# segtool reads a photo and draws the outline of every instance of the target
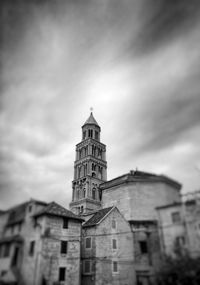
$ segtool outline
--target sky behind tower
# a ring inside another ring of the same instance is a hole
[[[193,191],[200,188],[200,67],[200,1],[194,0],[81,0],[39,0],[27,1],[23,0],[1,1],[1,32],[0,58],[1,62],[0,95],[0,209],[4,209],[22,201],[32,198],[48,201],[54,200],[67,207],[71,199],[71,182],[73,178],[73,165],[75,157],[75,146],[81,139],[81,127],[89,115],[91,105],[94,109],[93,114],[102,130],[101,141],[107,145],[108,180],[136,168],[140,170],[167,175],[183,184],[183,192]]]

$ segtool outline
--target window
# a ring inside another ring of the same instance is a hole
[[[67,241],[61,241],[61,252],[60,250],[61,254],[66,254],[67,252],[68,245]]]
[[[117,273],[118,271],[118,262],[117,261],[113,261],[112,266],[114,267],[112,269],[113,273]]]
[[[84,263],[84,273],[87,273],[85,274],[90,273],[91,273],[91,261],[89,260],[85,260]]]
[[[172,220],[172,222],[175,223],[180,223],[181,221],[180,212],[174,212],[171,214]]]
[[[68,219],[67,218],[63,218],[63,228],[67,229],[68,227]]]
[[[117,240],[116,239],[112,239],[112,249],[117,249]]]
[[[96,189],[94,187],[92,190],[92,197],[95,201],[96,195]]]
[[[141,241],[139,242],[140,248],[140,250],[142,254],[146,254],[148,251],[147,242],[145,241]]]
[[[185,237],[183,236],[179,236],[178,237],[177,236],[175,240],[175,244],[177,247],[181,247],[185,245]]]
[[[59,270],[59,281],[65,281],[65,276],[66,268],[64,267],[60,267]]]
[[[84,209],[84,206],[81,206],[80,209],[80,213],[83,213]]]
[[[30,244],[29,251],[29,255],[32,256],[34,255],[35,241],[31,241]]]
[[[95,131],[95,139],[98,140],[98,131]]]
[[[86,137],[86,131],[84,131],[83,134],[83,141]]]
[[[116,229],[116,220],[113,219],[112,222],[112,229]]]
[[[87,249],[91,249],[91,237],[86,237],[85,242],[85,248]]]
[[[29,205],[28,210],[29,214],[32,210],[32,205]]]
[[[10,244],[6,243],[8,244],[5,244],[4,251],[4,257],[8,257],[10,253]]]
[[[93,137],[93,130],[89,129],[88,132],[88,137],[91,138]]]
[[[12,266],[16,266],[18,261],[19,249],[19,247],[15,247],[15,249],[12,261]]]

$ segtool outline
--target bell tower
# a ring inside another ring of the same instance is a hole
[[[76,145],[76,158],[74,164],[74,179],[72,182],[72,201],[70,204],[70,210],[77,214],[81,214],[88,213],[95,210],[99,209],[101,206],[101,200],[99,188],[99,185],[107,180],[107,173],[106,150],[106,145],[100,142],[100,135],[101,129],[94,117],[92,111],[89,117],[86,121],[82,127],[82,141]]]

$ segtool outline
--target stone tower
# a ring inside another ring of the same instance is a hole
[[[99,185],[107,180],[107,173],[106,150],[106,145],[100,142],[100,135],[101,129],[93,116],[92,111],[89,117],[82,127],[82,141],[76,145],[76,159],[74,165],[74,179],[72,182],[72,201],[70,204],[70,209],[76,214],[84,214],[99,209],[101,206],[101,200],[99,188]]]

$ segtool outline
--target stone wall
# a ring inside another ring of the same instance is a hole
[[[157,219],[157,214],[155,208],[163,205],[170,204],[176,201],[180,201],[180,195],[178,190],[167,184],[162,182],[143,182],[130,182],[102,190],[102,207],[105,208],[113,205],[117,206],[117,207],[127,220],[151,220]]]
[[[134,268],[134,257],[133,238],[131,230],[129,225],[115,207],[104,220],[100,224],[95,227],[91,227],[83,229],[82,254],[82,260],[83,264],[86,259],[90,259],[92,262],[92,270],[91,274],[86,275],[83,271],[82,278],[82,285],[95,284],[101,285],[106,284],[118,284],[122,285],[129,284],[134,284],[135,277]],[[85,249],[85,237],[89,237],[89,235],[92,239],[92,249]],[[116,261],[118,264],[118,272],[113,272],[113,261]],[[116,239],[117,243],[117,249],[112,249],[112,239]],[[116,222],[116,229],[112,229],[112,222],[113,218]]]

